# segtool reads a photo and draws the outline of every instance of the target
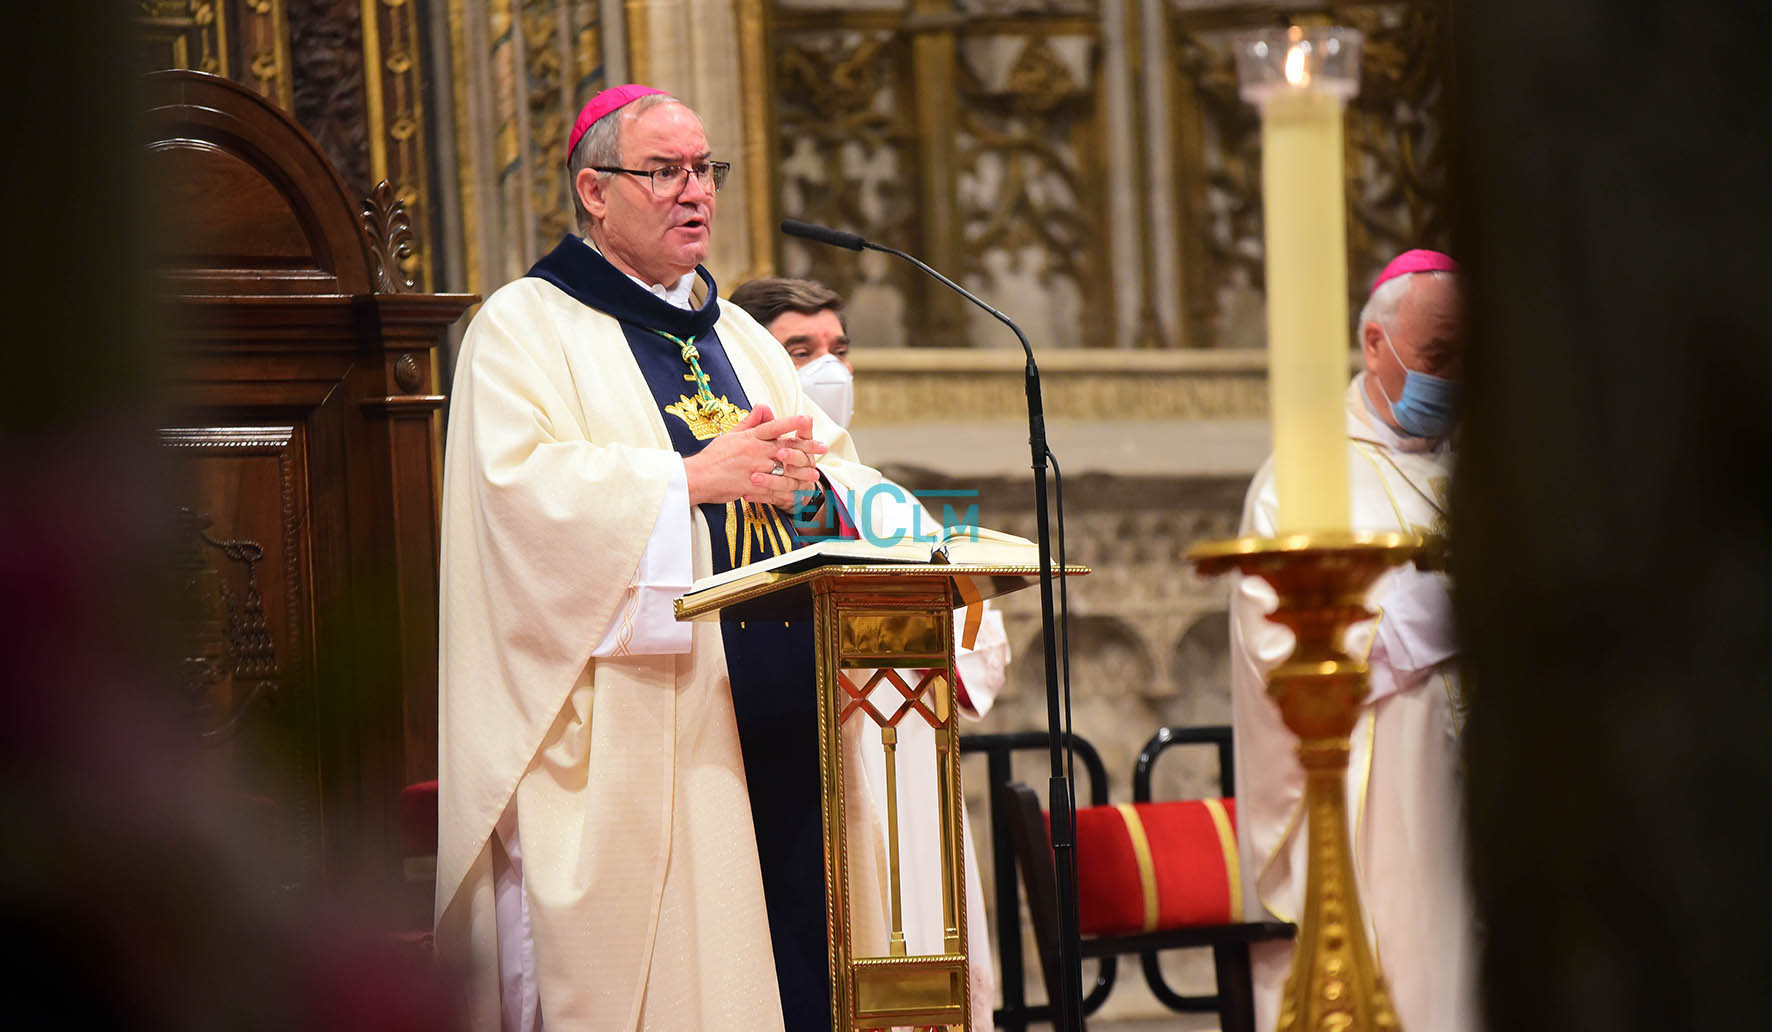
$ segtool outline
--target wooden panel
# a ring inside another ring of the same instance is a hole
[[[152,171],[166,171],[159,188],[169,193],[166,217],[175,225],[185,218],[195,225],[232,227],[230,250],[265,260],[218,262],[206,269],[190,263],[161,266],[167,292],[216,296],[283,294],[368,294],[374,291],[371,263],[355,204],[316,143],[287,116],[245,88],[225,79],[186,72],[157,72],[147,77],[150,104],[146,124]],[[252,176],[218,160],[219,153],[231,156],[273,187],[277,198],[262,207],[253,201],[272,196],[254,184],[250,193],[195,193],[180,182],[180,175],[196,170],[201,177],[217,176],[237,184],[250,182]],[[292,211],[314,260],[286,274],[275,259],[291,248],[278,211]],[[323,270],[334,282],[313,283],[312,266]],[[178,190],[187,193],[180,204]]]
[[[177,72],[149,76],[149,148],[162,190],[168,254],[160,268],[171,415],[162,439],[186,461],[185,546],[180,558],[194,707],[219,805],[246,811],[273,856],[267,879],[282,887],[353,882],[392,900],[401,879],[398,798],[404,784],[435,777],[439,414],[434,352],[443,330],[474,298],[411,294],[398,271],[411,226],[387,185],[353,204],[312,138],[258,96],[224,80]]]
[[[151,203],[162,222],[155,236],[162,262],[183,265],[245,268],[260,265],[319,269],[312,245],[284,193],[260,171],[238,156],[208,143],[186,141],[152,147],[144,171],[151,188],[159,194]]]
[[[303,435],[296,425],[169,428],[160,437],[182,460],[180,599],[187,606],[183,658],[212,784],[225,787],[222,804],[242,811],[244,825],[260,835],[260,855],[271,858],[267,879],[280,888],[300,887],[324,872],[314,700],[313,624],[307,589],[309,531]]]

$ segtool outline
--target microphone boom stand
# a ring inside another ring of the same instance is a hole
[[[954,281],[910,254],[868,241],[858,235],[793,220],[783,220],[781,230],[788,234],[856,251],[867,249],[889,254],[910,263],[1012,329],[1026,354],[1025,381],[1032,472],[1034,476],[1036,529],[1050,760],[1049,801],[1051,843],[1055,862],[1060,983],[1051,1002],[1054,1029],[1070,1032],[1081,1029],[1081,961],[1079,945],[1073,799],[1064,753],[1059,686],[1049,510],[1046,475],[1048,451],[1039,374],[1030,341],[1014,321]]]

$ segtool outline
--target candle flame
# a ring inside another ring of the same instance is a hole
[[[1309,85],[1311,77],[1306,61],[1306,48],[1309,44],[1295,44],[1288,49],[1284,64],[1284,73],[1287,80],[1293,87],[1303,87]]]

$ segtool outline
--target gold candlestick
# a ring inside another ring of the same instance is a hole
[[[1269,691],[1288,726],[1299,738],[1297,754],[1306,774],[1305,806],[1308,824],[1308,860],[1305,903],[1292,965],[1283,993],[1277,1032],[1400,1032],[1395,1010],[1369,944],[1352,862],[1345,788],[1351,735],[1368,688],[1368,666],[1343,650],[1346,628],[1376,615],[1364,602],[1372,585],[1387,569],[1418,557],[1426,546],[1421,536],[1399,533],[1336,532],[1209,542],[1193,547],[1188,555],[1203,575],[1213,576],[1234,570],[1269,581],[1279,600],[1269,619],[1293,630],[1297,641],[1292,655],[1268,676]]]

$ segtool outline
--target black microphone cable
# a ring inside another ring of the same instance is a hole
[[[1063,732],[1070,811],[1074,820],[1077,812],[1074,739],[1074,732],[1068,640],[1068,577],[1061,575],[1058,580],[1057,633],[1059,644],[1064,725]],[[1045,450],[1045,459],[1052,469],[1055,517],[1056,549],[1060,571],[1067,569],[1065,523],[1062,496],[1062,473],[1056,456],[1049,446]],[[1070,857],[1074,885],[1076,880],[1077,849],[1074,842]]]

